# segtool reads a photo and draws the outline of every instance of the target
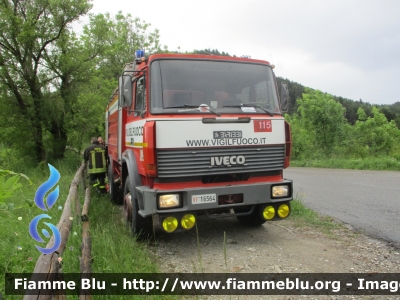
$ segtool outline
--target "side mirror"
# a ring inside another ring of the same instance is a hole
[[[124,107],[128,107],[132,105],[133,96],[132,91],[132,77],[129,75],[124,75],[119,77],[119,85],[118,83],[119,92],[118,96],[119,106]]]
[[[288,88],[287,83],[282,82],[281,85],[280,94],[281,108],[283,112],[287,112],[288,111],[289,97],[289,92]]]

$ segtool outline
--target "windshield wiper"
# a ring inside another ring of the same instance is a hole
[[[192,108],[201,112],[201,108],[203,108],[207,109],[207,111],[217,115],[218,116],[220,116],[220,114],[212,110],[207,106],[202,106],[186,104],[182,104],[182,105],[173,106],[165,107],[164,109],[181,108]]]
[[[200,107],[197,105],[185,104],[181,104],[183,105],[179,105],[166,107],[164,109],[180,108],[196,108]]]
[[[238,105],[234,105],[222,106],[225,107],[231,107],[235,108],[248,107],[252,107],[260,109],[267,113],[271,116],[274,116],[274,112],[270,111],[259,106],[259,104],[242,104]]]
[[[203,106],[203,108],[205,108],[210,112],[217,115],[218,116],[220,116],[220,114],[212,110],[207,106]]]

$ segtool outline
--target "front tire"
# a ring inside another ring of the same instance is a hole
[[[126,218],[127,222],[130,222],[131,224],[132,233],[136,236],[143,237],[148,237],[152,235],[153,231],[153,224],[152,217],[143,218],[138,212],[139,210],[138,203],[137,199],[132,198],[131,191],[133,187],[130,182],[130,177],[128,176],[125,181],[124,190],[124,206]]]

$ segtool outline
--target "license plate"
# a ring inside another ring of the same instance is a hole
[[[213,138],[216,139],[221,139],[238,138],[242,138],[242,131],[213,131]]]
[[[193,195],[192,198],[192,204],[198,204],[209,203],[216,202],[216,194],[206,194],[202,195]]]

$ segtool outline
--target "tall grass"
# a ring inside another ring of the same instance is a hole
[[[96,195],[93,191],[89,210],[90,232],[92,243],[92,273],[158,273],[158,268],[156,262],[147,251],[148,243],[137,241],[133,236],[130,229],[125,222],[120,206],[113,205],[108,199],[108,195]],[[46,247],[33,240],[29,233],[29,224],[32,218],[44,212],[34,205],[28,206],[25,200],[33,201],[36,190],[42,183],[48,179],[49,173],[48,166],[43,164],[35,168],[20,168],[33,182],[32,186],[26,185],[16,191],[15,195],[7,201],[14,203],[16,207],[22,207],[11,211],[0,211],[0,291],[4,296],[5,273],[29,273],[33,271],[37,260],[41,253],[34,246]],[[70,152],[64,160],[51,163],[60,172],[61,177],[58,183],[60,192],[59,198],[53,208],[45,212],[52,217],[51,223],[57,224],[62,213],[58,206],[63,207],[69,191],[69,186],[81,162],[81,157]],[[62,256],[62,273],[80,273],[80,263],[79,259],[82,239],[82,224],[78,216],[73,216],[72,227],[65,250]],[[100,295],[92,297],[96,299],[132,299],[133,296]],[[176,296],[150,296],[151,299],[176,299]],[[79,187],[79,197],[82,205],[84,197],[83,189]],[[23,296],[11,296],[7,295],[7,299],[21,299]],[[76,296],[68,296],[68,299],[76,299]],[[149,298],[145,296],[134,296],[136,298]],[[45,227],[39,227],[39,232]]]
[[[90,234],[92,241],[92,254],[93,258],[92,273],[158,273],[159,269],[157,263],[148,250],[149,244],[145,241],[138,240],[133,236],[130,228],[123,217],[122,207],[112,204],[107,195],[92,195],[92,199],[89,210]],[[175,296],[136,296],[97,295],[93,299],[175,299],[179,299]]]
[[[98,273],[108,272],[113,273],[154,273],[159,270],[146,249],[148,246],[146,242],[140,242],[132,235],[131,230],[124,219],[121,207],[112,204],[109,200],[107,195],[101,195],[99,196],[94,196],[90,208],[89,216],[90,220],[90,232],[92,239],[92,252],[94,261],[93,272]]]
[[[319,214],[311,209],[306,207],[302,202],[302,195],[297,195],[295,199],[291,203],[291,213],[290,217],[294,222],[296,226],[301,227],[308,226],[319,229],[324,232],[331,234],[332,230],[340,228],[341,226],[340,224],[334,221],[335,220],[328,216],[323,216]]]
[[[20,168],[32,181],[32,185],[24,184],[23,180],[19,181],[24,185],[19,189],[15,191],[13,197],[5,200],[6,202],[15,204],[16,209],[12,210],[0,210],[0,292],[4,293],[5,273],[28,273],[33,271],[37,260],[41,253],[36,249],[35,245],[42,247],[46,247],[46,243],[41,244],[32,239],[29,233],[29,224],[34,217],[40,214],[45,213],[51,217],[50,223],[57,224],[62,213],[62,209],[58,209],[60,205],[62,208],[69,191],[69,186],[76,171],[79,163],[77,157],[72,156],[62,161],[55,161],[51,164],[60,171],[61,177],[58,183],[60,193],[58,199],[52,209],[45,212],[33,205],[34,196],[37,189],[43,182],[47,181],[49,174],[48,166],[43,164],[35,168],[30,168],[25,166]],[[39,224],[38,229],[39,233],[40,231],[47,228],[44,224]],[[22,297],[17,297],[14,299],[19,299]]]

